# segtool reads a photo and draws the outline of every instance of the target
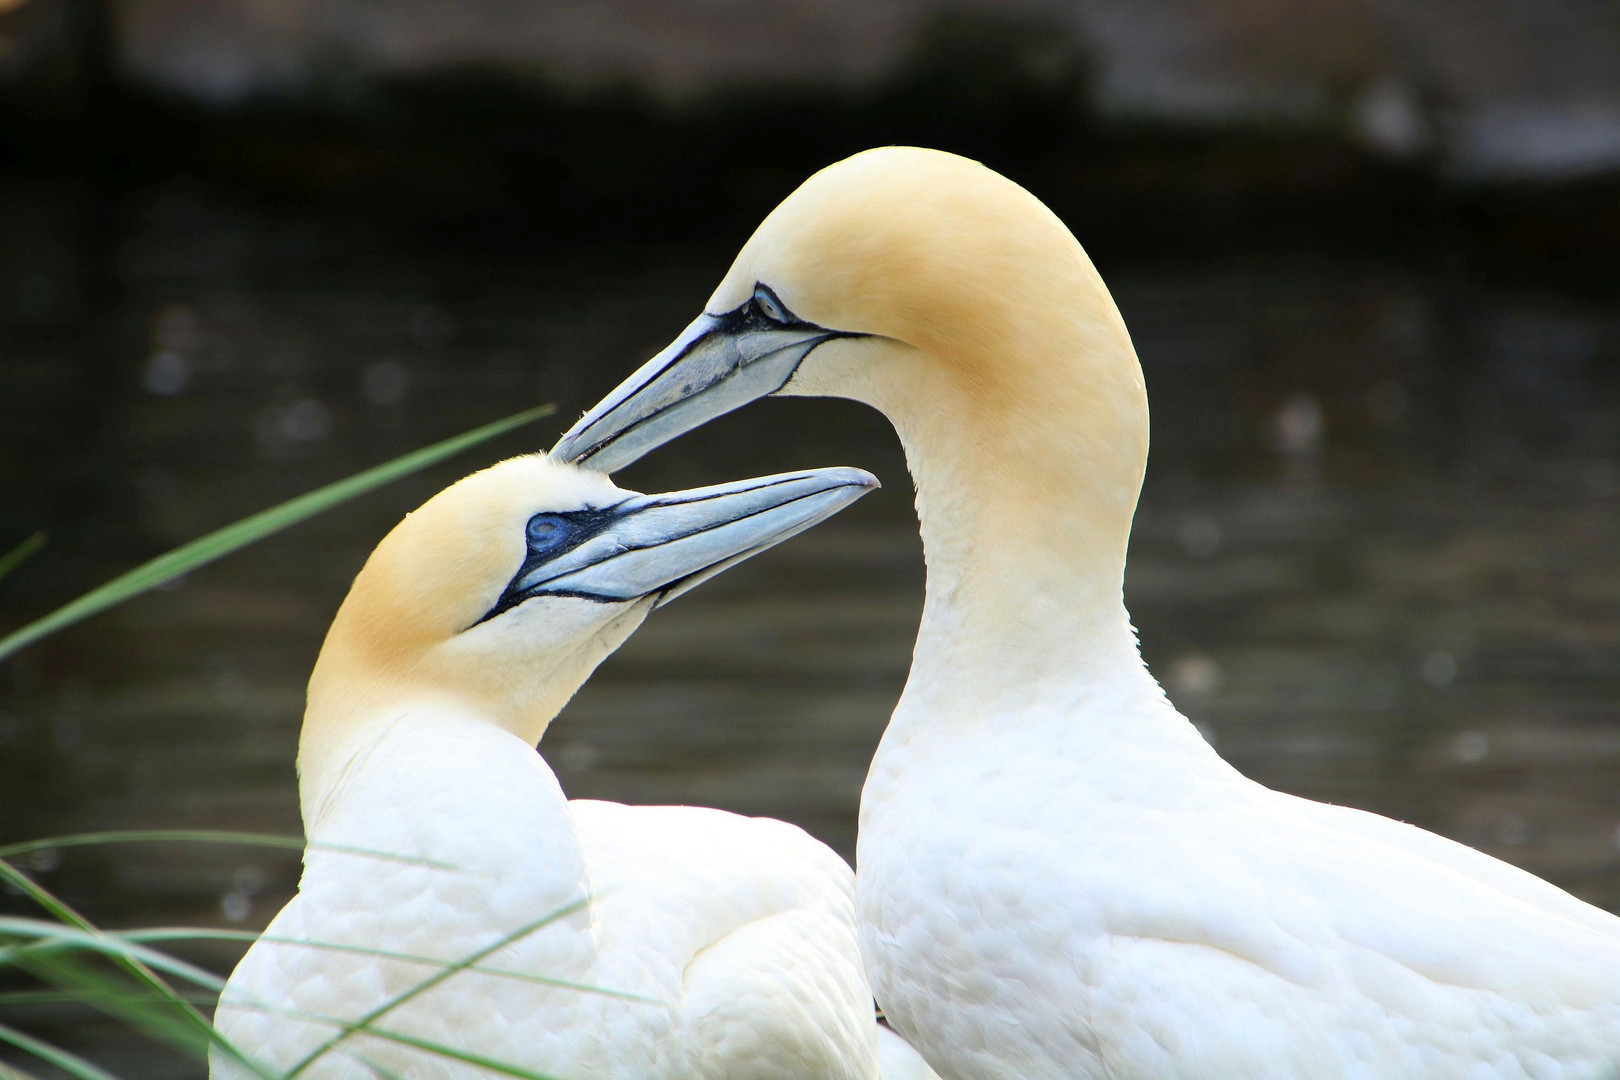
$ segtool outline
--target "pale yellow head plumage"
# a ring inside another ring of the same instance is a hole
[[[299,758],[305,814],[318,817],[338,786],[347,762],[373,744],[403,715],[449,714],[499,726],[531,744],[600,662],[624,641],[653,607],[738,561],[826,518],[876,485],[871,476],[854,469],[807,470],[652,497],[618,489],[603,475],[534,455],[504,462],[455,483],[408,516],[384,538],[360,572],[332,625],[311,679]]]
[[[1070,311],[1080,302],[1097,324],[1094,331],[1129,345],[1124,327],[1087,256],[1060,220],[1024,189],[977,162],[934,150],[892,146],[860,153],[814,174],[767,217],[739,254],[708,305],[710,311],[726,311],[747,299],[757,281],[772,285],[799,317],[829,328],[877,334],[908,343],[958,367],[963,377],[991,391],[999,380],[989,377],[983,365],[996,360],[1004,370],[1016,359],[1004,345],[1021,337],[1021,328],[1049,311]]]
[[[475,624],[496,602],[525,556],[524,527],[529,517],[540,510],[609,505],[626,495],[600,474],[560,465],[539,454],[507,460],[466,477],[435,495],[399,523],[379,544],[357,577],[333,625],[330,637],[376,668],[419,672],[435,650]]]
[[[816,173],[769,215],[745,245],[698,321],[576,423],[552,453],[611,471],[714,416],[770,393],[841,396],[866,401],[888,414],[909,449],[920,489],[935,482],[934,472],[976,472],[995,483],[981,490],[1051,502],[1072,491],[1112,521],[1110,531],[1124,537],[1146,459],[1147,411],[1141,372],[1122,319],[1089,258],[1060,220],[1017,184],[968,159],[932,150],[889,146],[859,154]]]
[[[936,151],[891,146],[859,154],[814,174],[771,213],[744,247],[699,319],[581,419],[556,446],[555,456],[615,469],[698,424],[767,394],[839,396],[863,401],[883,411],[899,433],[912,471],[929,575],[927,606],[934,626],[973,626],[950,643],[950,658],[977,652],[987,670],[1066,650],[1070,641],[1130,641],[1121,588],[1131,523],[1146,464],[1149,424],[1143,376],[1121,316],[1086,253],[1060,220],[1017,184],[972,161]],[[1103,667],[1122,660],[1111,654],[1090,660]]]
[[[374,736],[373,728],[407,707],[437,703],[485,717],[532,742],[594,669],[640,623],[650,603],[616,605],[559,601],[544,611],[513,611],[503,625],[481,623],[525,561],[525,524],[536,512],[609,506],[627,497],[605,477],[532,455],[506,461],[465,478],[437,494],[399,523],[378,545],[356,578],[329,631],[312,676],[299,756],[307,812],[327,794],[322,788],[354,748]]]
[[[1074,370],[1134,358],[1124,324],[1090,259],[1060,220],[1026,190],[974,161],[938,151],[894,146],[864,152],[817,172],[769,215],[741,251],[707,308],[724,311],[746,300],[757,281],[773,286],[799,317],[832,329],[870,333],[907,343],[928,354],[972,390],[991,400],[1020,393],[1032,378],[1048,388],[1058,367]],[[1054,357],[1031,348],[1032,329],[1054,336],[1081,335],[1086,351],[1054,366]]]
[[[862,332],[876,337],[832,340],[810,352],[782,393],[851,396],[877,406],[893,421],[908,446],[924,510],[971,491],[980,511],[1000,515],[1010,528],[1049,532],[1062,562],[1092,561],[1116,595],[1130,524],[1146,461],[1149,417],[1141,371],[1122,318],[1090,259],[1063,223],[1024,188],[974,161],[932,150],[890,146],[857,154],[812,176],[769,215],[742,250],[706,309],[718,313],[744,303],[759,283],[771,288],[797,317],[833,330]],[[941,554],[950,537],[926,535],[931,525],[925,513],[925,539]]]

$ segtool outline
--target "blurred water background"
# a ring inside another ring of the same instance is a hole
[[[293,762],[305,677],[347,583],[383,532],[441,485],[502,455],[538,449],[695,315],[757,219],[812,169],[867,145],[904,140],[971,153],[1026,184],[1067,219],[1113,287],[1147,371],[1155,438],[1126,587],[1148,662],[1224,756],[1265,784],[1410,820],[1510,860],[1611,909],[1620,903],[1620,8],[1596,0],[1087,2],[936,9],[918,3],[606,4],[0,1],[0,549],[45,528],[49,546],[0,585],[0,630],[10,630],[154,554],[319,484],[534,403],[556,401],[560,414],[239,554],[0,663],[0,842],[115,827],[299,830]],[[866,762],[906,675],[923,573],[903,460],[885,421],[851,402],[767,401],[711,425],[622,473],[623,485],[656,491],[805,466],[855,464],[877,471],[886,487],[830,523],[714,581],[652,619],[570,704],[540,748],[573,796],[693,803],[791,819],[849,855]],[[101,924],[262,926],[296,886],[296,858],[244,849],[173,845],[38,852],[28,869]],[[84,1013],[34,1006],[0,1015],[138,1078],[192,1075],[183,1063]],[[22,896],[2,895],[0,913],[32,913]],[[234,952],[198,953],[224,970]]]

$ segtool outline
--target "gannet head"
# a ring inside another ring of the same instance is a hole
[[[697,425],[759,397],[779,393],[851,397],[879,408],[897,428],[913,478],[929,578],[914,670],[948,669],[986,692],[1023,694],[1033,680],[1076,670],[1124,670],[1140,666],[1122,594],[1126,551],[1148,453],[1148,410],[1141,370],[1120,314],[1088,256],[1060,220],[1017,184],[972,161],[936,151],[893,147],[859,153],[812,176],[770,214],[743,248],[702,314],[681,336],[589,411],[552,450],[554,457],[610,472]]]
[[[312,777],[333,765],[356,730],[418,703],[449,705],[461,713],[483,717],[533,742],[596,666],[632,633],[650,611],[730,566],[823,520],[878,485],[870,473],[848,468],[809,470],[660,495],[643,495],[620,489],[603,475],[532,455],[509,460],[463,479],[431,498],[386,535],[365,564],[335,618],[312,676],[299,758],[307,797]]]
[[[554,457],[610,472],[713,417],[767,394],[822,394],[863,400],[885,411],[909,444],[944,413],[954,422],[973,420],[962,441],[992,435],[1005,444],[991,450],[1033,468],[1055,456],[1099,450],[1110,459],[1124,457],[1132,505],[1146,451],[1146,405],[1141,376],[1123,321],[1085,252],[1059,219],[1023,188],[976,162],[937,151],[893,146],[861,153],[816,173],[771,213],[747,243],[701,315],[673,342],[582,418],[552,450]]]

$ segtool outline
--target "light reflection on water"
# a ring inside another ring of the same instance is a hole
[[[1610,907],[1620,907],[1620,337],[1612,307],[1385,263],[1270,258],[1103,267],[1137,340],[1154,406],[1154,454],[1132,546],[1128,596],[1153,670],[1221,752],[1249,774],[1282,789],[1403,817],[1498,854]],[[0,218],[33,223],[0,247],[14,291],[0,340],[1,546],[46,526],[52,545],[0,589],[8,629],[162,548],[390,456],[545,399],[559,402],[560,416],[306,525],[38,646],[0,670],[0,840],[106,828],[187,827],[298,831],[293,759],[304,681],[329,617],[371,546],[402,513],[457,476],[503,455],[547,446],[571,418],[687,323],[725,267],[727,250],[579,251],[504,263],[403,254],[375,235],[267,211],[232,210],[176,187],[124,207],[115,228],[41,191],[8,191]],[[622,474],[625,485],[654,491],[803,466],[853,464],[876,470],[887,486],[829,524],[716,580],[656,617],[583,689],[542,745],[572,795],[640,802],[692,802],[793,819],[849,854],[864,767],[903,680],[920,603],[922,567],[900,451],[881,417],[848,402],[767,402],[713,424]],[[297,882],[294,859],[240,848],[147,847],[38,854],[32,869],[93,918],[109,923],[263,924]],[[55,1034],[80,1046],[102,1046],[105,1030],[75,1021]],[[168,1058],[125,1062],[127,1075],[174,1075]]]

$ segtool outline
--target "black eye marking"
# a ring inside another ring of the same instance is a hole
[[[622,500],[609,506],[568,511],[542,511],[533,515],[525,525],[525,539],[528,551],[518,577],[522,577],[541,565],[585,543],[617,519],[624,504]]]
[[[603,507],[557,512],[542,511],[533,515],[525,524],[525,542],[527,550],[522,564],[494,606],[472,625],[479,625],[517,606],[534,594],[532,590],[521,590],[518,584],[540,567],[587,542],[614,522],[623,512],[623,501]]]
[[[578,526],[561,514],[542,512],[531,517],[526,526],[526,536],[529,549],[532,554],[549,554],[566,545]]]

